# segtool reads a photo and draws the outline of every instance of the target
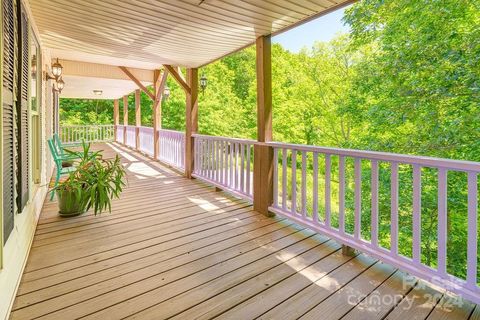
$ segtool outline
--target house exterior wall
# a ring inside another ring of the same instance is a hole
[[[53,125],[52,112],[52,86],[50,82],[45,81],[45,75],[50,65],[51,58],[49,54],[40,43],[41,59],[41,79],[41,89],[38,94],[39,99],[38,110],[41,138],[36,152],[41,153],[33,155],[32,150],[34,141],[33,126],[28,126],[29,131],[30,167],[32,163],[32,157],[39,156],[40,164],[40,176],[35,183],[33,176],[33,170],[31,166],[29,181],[30,187],[29,199],[21,214],[15,213],[14,228],[3,246],[0,243],[0,319],[7,319],[15,296],[28,255],[40,212],[48,190],[48,184],[53,168],[51,156],[46,145],[46,139],[51,137]],[[27,2],[23,0],[23,5],[26,7],[31,28],[38,39],[37,29]],[[3,143],[2,134],[3,121],[0,120],[0,160],[3,164],[4,160],[1,156],[3,152],[1,144]],[[0,75],[2,75],[3,59],[3,44],[0,36]],[[0,215],[0,240],[4,238],[2,215]],[[2,183],[0,183],[0,209],[3,201]],[[3,166],[0,166],[0,181],[2,177]],[[4,87],[0,81],[0,88]],[[0,118],[3,119],[1,109]],[[0,107],[2,98],[0,94]],[[4,4],[0,1],[0,7]]]

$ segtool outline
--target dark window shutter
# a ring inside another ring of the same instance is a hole
[[[13,0],[2,0],[2,9],[3,13],[2,26],[3,40],[4,44],[3,53],[3,103],[2,107],[3,115],[2,123],[3,127],[3,214],[4,241],[7,240],[14,226],[14,187],[15,183],[14,174],[14,100],[15,74],[15,10]]]
[[[18,67],[18,81],[17,114],[17,171],[17,203],[18,211],[21,212],[25,206],[29,198],[29,176],[30,171],[29,160],[29,113],[28,115],[29,105],[28,96],[30,64],[29,63],[29,52],[30,48],[29,41],[29,28],[27,16],[23,7],[18,0],[18,28],[18,41],[19,49],[18,56],[19,60]]]

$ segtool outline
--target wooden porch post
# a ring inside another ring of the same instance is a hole
[[[260,144],[265,142],[272,141],[272,89],[271,66],[271,35],[259,37],[256,42],[256,61],[257,83],[257,141],[261,143],[254,146],[254,189],[253,196],[254,210],[268,216],[274,216],[268,210],[269,206],[273,203],[273,148]]]
[[[135,123],[136,129],[135,127],[136,146],[137,151],[139,148],[140,143],[139,138],[139,131],[141,124],[141,115],[140,96],[140,89],[136,89],[138,90],[135,90]]]
[[[123,123],[125,127],[128,126],[128,95],[124,95],[126,96],[123,96]],[[127,132],[126,128],[124,128],[124,132],[123,143],[126,144],[127,139],[126,141]]]
[[[117,141],[117,127],[119,124],[119,101],[118,99],[114,99],[114,109],[113,113],[114,119],[113,118],[114,126],[114,141]]]
[[[186,102],[186,114],[185,145],[185,176],[188,178],[192,178],[192,174],[194,169],[194,141],[192,135],[198,132],[198,68],[192,68],[187,70],[187,77],[186,81],[190,90],[186,92],[187,99]]]

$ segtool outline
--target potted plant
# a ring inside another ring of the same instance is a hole
[[[59,212],[60,216],[74,216],[79,215],[93,208],[95,215],[108,209],[111,213],[111,200],[119,197],[125,185],[125,171],[121,163],[118,155],[113,159],[103,159],[101,151],[90,152],[90,144],[83,143],[83,150],[79,152],[68,150],[64,150],[70,154],[77,156],[78,160],[76,166],[76,170],[70,172],[68,176],[60,181],[59,184],[50,192],[56,192],[58,200]]]

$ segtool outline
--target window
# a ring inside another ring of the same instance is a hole
[[[32,30],[30,32],[30,89],[29,87],[30,95],[30,107],[31,113],[32,135],[31,153],[32,155],[33,183],[40,183],[41,177],[41,164],[42,142],[42,133],[41,129],[42,123],[41,113],[42,89],[42,69],[41,54],[39,44]]]

